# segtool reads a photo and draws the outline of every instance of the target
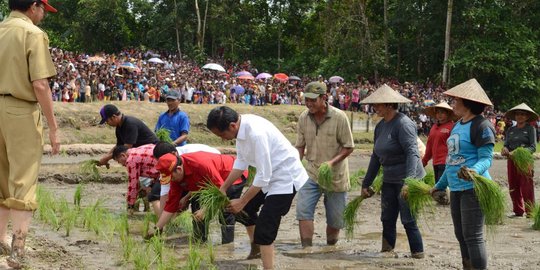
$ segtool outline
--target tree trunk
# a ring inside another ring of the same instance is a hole
[[[204,17],[202,32],[202,46],[204,46],[205,34],[206,27],[207,15],[209,3],[209,0],[206,0],[205,14]],[[200,48],[203,49],[203,47]]]
[[[197,18],[197,30],[196,34],[197,38],[197,45],[198,49],[202,51],[202,41],[201,20],[200,12],[198,2],[198,0],[195,0],[195,6]]]
[[[174,9],[175,25],[176,39],[178,54],[180,61],[182,58],[182,53],[180,45],[179,25],[178,18],[177,5],[177,1],[175,0],[174,1]]]
[[[372,61],[373,66],[374,70],[374,76],[376,81],[378,81],[378,71],[376,65],[376,58],[375,56],[372,48],[371,37],[368,18],[366,13],[366,9],[367,1],[369,0],[360,0],[359,3],[360,10],[363,24],[364,24],[366,35],[365,33],[365,38],[367,47],[367,51]]]
[[[385,67],[388,67],[389,65],[389,57],[388,38],[388,0],[384,0],[384,15],[383,13],[384,19],[384,36],[385,56]]]
[[[453,0],[448,0],[447,15],[446,23],[445,40],[445,45],[444,58],[443,65],[442,82],[445,86],[449,83],[450,79],[448,68],[448,61],[450,53],[450,47],[451,29],[451,25],[453,9]]]

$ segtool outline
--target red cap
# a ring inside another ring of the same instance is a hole
[[[178,163],[178,159],[176,155],[169,153],[162,156],[158,159],[158,163],[156,164],[155,169],[161,174],[160,181],[161,185],[169,184],[171,180],[172,172],[176,167]]]
[[[46,11],[54,13],[58,12],[57,11],[57,9],[56,9],[49,4],[48,1],[49,0],[39,0],[36,2],[43,4]]]

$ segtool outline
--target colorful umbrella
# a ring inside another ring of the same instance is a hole
[[[134,70],[139,68],[135,65],[129,62],[125,62],[118,67],[120,68],[125,68],[123,69]]]
[[[344,79],[342,77],[338,76],[333,76],[329,78],[329,81],[332,83],[339,83],[344,81]]]
[[[251,75],[243,75],[236,77],[239,79],[250,80],[254,80],[255,78]]]
[[[166,63],[162,60],[158,58],[154,58],[156,57],[149,59],[148,62],[153,63],[163,64]]]
[[[235,91],[233,92],[239,95],[243,94],[245,91],[244,87],[241,86],[241,85],[237,85],[235,86],[230,90]]]
[[[89,62],[101,62],[105,61],[105,58],[96,55],[96,56],[89,57],[87,60]]]
[[[205,69],[217,71],[226,72],[226,71],[221,65],[214,63],[209,63],[205,65],[201,68]]]
[[[250,72],[246,71],[241,71],[237,73],[234,75],[238,77],[246,75],[253,76]]]
[[[274,74],[274,78],[276,78],[278,80],[283,81],[287,81],[289,79],[288,75],[287,75],[284,73],[276,73],[278,74]]]
[[[302,81],[300,80],[302,79],[297,76],[290,76],[288,80],[291,81]]]
[[[257,75],[256,78],[257,79],[262,80],[267,79],[273,77],[271,74],[267,73],[261,73]]]

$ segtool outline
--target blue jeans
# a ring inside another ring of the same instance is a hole
[[[344,222],[343,213],[346,206],[347,196],[347,192],[331,192],[325,191],[319,187],[319,185],[311,179],[309,179],[302,187],[298,193],[297,198],[297,209],[296,207],[297,220],[314,220],[314,215],[316,206],[321,196],[324,194],[324,202],[327,224],[331,227],[337,229],[342,229],[344,226]]]
[[[423,252],[423,241],[415,220],[412,216],[407,203],[400,195],[403,184],[383,183],[381,193],[381,219],[383,226],[383,251],[390,251],[385,249],[385,240],[391,249],[395,248],[396,236],[396,224],[398,215],[400,215],[401,221],[406,231],[410,248],[412,253]]]
[[[462,260],[469,260],[474,268],[475,269],[487,269],[487,257],[485,243],[483,236],[484,216],[475,193],[473,189],[457,192],[451,192],[451,213],[456,237],[460,245]]]

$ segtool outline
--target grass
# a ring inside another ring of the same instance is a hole
[[[73,198],[74,204],[78,209],[80,209],[80,205],[82,197],[83,188],[82,184],[78,184],[74,194],[74,200]]]
[[[505,194],[500,186],[496,182],[477,174],[473,174],[474,190],[480,205],[482,211],[485,217],[485,224],[488,226],[498,225],[503,224],[504,219],[506,210],[506,198]]]
[[[228,197],[220,191],[218,187],[209,180],[200,191],[193,192],[193,196],[199,203],[201,208],[204,212],[204,220],[207,225],[207,229],[211,221],[217,218],[223,219],[224,208],[228,205],[230,201]]]
[[[170,137],[170,130],[167,129],[162,127],[163,128],[159,128],[155,133],[158,139],[161,141],[169,143],[172,143],[173,141]]]
[[[90,180],[95,181],[99,181],[100,179],[100,175],[98,167],[100,161],[92,159],[91,160],[87,160],[81,163],[80,166],[80,173],[85,176],[89,177]]]
[[[524,175],[531,175],[532,170],[534,167],[534,157],[530,151],[522,147],[518,147],[518,148],[511,152],[510,158],[514,163],[519,173],[523,174]]]
[[[193,230],[193,222],[192,213],[188,211],[183,211],[172,220],[166,228],[168,232],[169,230],[174,231],[176,227],[177,228],[190,235],[192,234]]]
[[[382,187],[384,175],[383,177],[383,168],[381,167],[376,177],[371,185],[371,187],[375,194],[380,194]]]
[[[345,226],[346,235],[347,239],[352,239],[354,235],[354,228],[355,228],[357,212],[364,198],[363,196],[358,196],[347,204],[343,213]]]
[[[366,173],[365,169],[360,169],[354,172],[355,173],[350,174],[349,178],[351,189],[352,190],[358,190],[361,186],[360,179],[364,177]]]
[[[257,171],[255,167],[251,166],[248,166],[248,175],[246,183],[246,186],[251,186],[251,184],[252,184]]]
[[[422,213],[427,209],[431,209],[433,212],[433,200],[430,193],[432,186],[426,184],[423,180],[411,178],[405,178],[405,185],[402,190],[402,195],[406,200],[408,204],[411,214],[415,219]]]
[[[540,230],[540,204],[536,204],[532,207],[531,216],[531,217],[533,221],[532,228],[535,230]]]
[[[423,180],[423,182],[432,187],[435,185],[435,175],[433,170],[427,170],[426,173],[425,177],[421,180]]]
[[[325,162],[325,163],[321,164],[318,170],[318,183],[320,187],[328,191],[332,191],[333,189],[333,174],[332,169],[329,164]]]

